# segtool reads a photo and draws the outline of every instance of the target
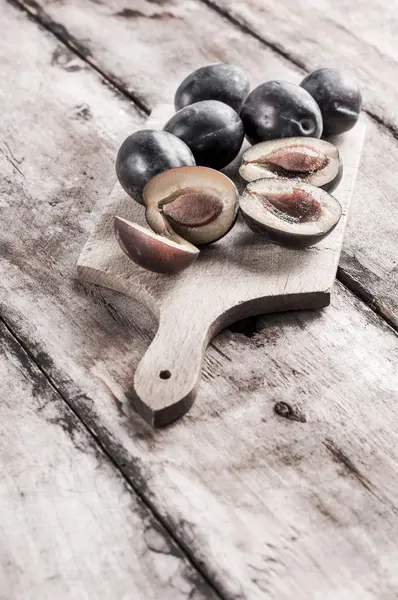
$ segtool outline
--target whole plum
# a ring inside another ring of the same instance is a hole
[[[283,81],[270,81],[259,86],[250,93],[243,106],[241,113],[241,118],[244,125],[246,136],[252,144],[273,139],[288,137],[311,137],[320,138],[322,134],[322,119],[321,112],[316,102],[308,92],[299,86]]]
[[[360,113],[362,102],[362,97],[357,80],[347,74],[342,72],[337,69],[327,68],[323,68],[315,71],[308,75],[301,83],[301,87],[308,91],[318,104],[322,114],[324,130],[324,135],[335,135],[343,133],[351,129],[357,121]]]
[[[170,133],[164,131],[148,130],[143,130],[132,134],[122,144],[117,155],[116,164],[116,171],[120,184],[127,193],[138,202],[142,204],[142,191],[147,182],[156,175],[169,169],[184,166],[195,166],[195,160],[191,151],[183,141]]]
[[[205,100],[185,107],[178,111],[164,126],[164,130],[180,138],[189,147],[193,154],[197,165],[210,167],[216,169],[221,169],[230,163],[239,153],[244,137],[244,129],[243,124],[239,116],[230,106],[215,100]]]
[[[184,107],[197,102],[205,100],[217,100],[223,102],[239,112],[249,92],[250,86],[248,78],[242,69],[236,66],[224,63],[218,63],[199,68],[184,79],[178,88],[175,95],[175,109],[179,110]]]

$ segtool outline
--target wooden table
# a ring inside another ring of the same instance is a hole
[[[397,247],[398,218],[397,5],[387,0],[359,3],[345,0],[249,0],[1,0],[0,174],[1,256],[0,317],[1,341],[0,382],[0,600],[145,600],[264,599],[391,600],[398,597],[398,366],[398,280]],[[356,73],[363,86],[368,135],[332,305],[323,311],[271,315],[245,321],[221,333],[208,349],[198,398],[191,412],[174,426],[152,432],[130,408],[129,392],[135,367],[154,334],[157,324],[143,308],[123,296],[75,282],[75,263],[104,197],[113,185],[115,152],[122,139],[144,122],[154,103],[169,101],[178,82],[194,68],[216,60],[242,64],[254,84],[274,77],[299,82],[304,73],[320,65],[338,65]]]

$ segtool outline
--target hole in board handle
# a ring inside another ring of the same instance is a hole
[[[162,379],[166,380],[170,378],[171,376],[171,372],[168,370],[163,370],[159,373],[159,377]]]

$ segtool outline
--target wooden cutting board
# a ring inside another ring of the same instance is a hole
[[[132,297],[147,305],[159,320],[159,327],[156,335],[136,370],[133,390],[125,390],[133,399],[136,410],[153,426],[165,425],[182,416],[192,405],[200,377],[204,353],[211,338],[221,329],[235,321],[255,314],[296,309],[322,308],[328,305],[339,259],[348,212],[358,170],[366,127],[360,122],[350,132],[331,141],[339,147],[344,165],[344,177],[334,194],[343,206],[343,216],[335,230],[321,243],[305,250],[292,250],[270,244],[250,231],[240,219],[231,232],[219,242],[203,249],[197,261],[185,271],[175,276],[155,274],[138,267],[122,252],[113,234],[113,216],[118,215],[146,226],[143,207],[129,198],[117,182],[107,201],[77,262],[78,279],[107,287]],[[161,105],[154,110],[147,123],[148,128],[161,128],[174,111],[171,105]],[[240,161],[236,162],[226,173],[233,175]]]

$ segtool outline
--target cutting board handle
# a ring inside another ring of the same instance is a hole
[[[156,335],[139,364],[134,377],[134,404],[136,409],[147,422],[153,426],[158,427],[166,425],[179,418],[189,410],[193,403],[200,378],[204,355],[213,329],[211,316],[200,313],[200,318],[195,308],[185,304],[175,303],[170,309],[161,311],[158,330]]]

